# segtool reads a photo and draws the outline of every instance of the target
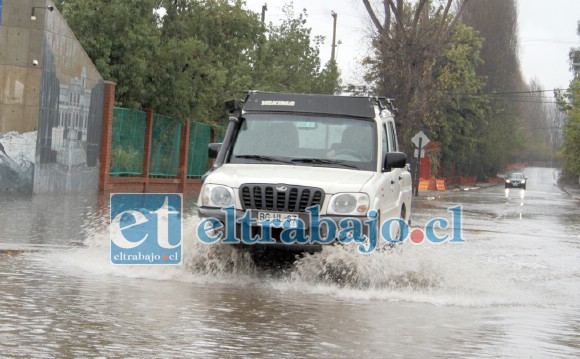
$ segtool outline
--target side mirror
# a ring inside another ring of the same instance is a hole
[[[221,148],[222,144],[223,143],[210,143],[208,146],[208,157],[213,160],[217,158],[217,156]]]
[[[391,152],[386,154],[383,163],[383,171],[387,172],[392,170],[394,168],[405,168],[406,166],[407,161],[407,157],[405,153],[399,152]]]

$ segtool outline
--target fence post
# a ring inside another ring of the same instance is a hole
[[[145,193],[147,193],[148,186],[149,182],[150,164],[151,153],[152,137],[153,124],[154,112],[152,108],[148,108],[144,110],[146,113],[146,125],[145,140],[144,149],[143,164],[142,169],[143,167],[142,177],[144,178],[143,191]]]
[[[210,138],[209,140],[210,144],[216,142],[216,132],[213,126],[210,126]],[[213,166],[215,162],[215,160],[213,159],[209,159],[208,162],[208,167],[205,169],[207,170],[211,169]]]
[[[186,193],[187,189],[188,165],[189,154],[190,134],[190,120],[186,119],[184,123],[183,122],[181,127],[180,146],[180,152],[178,173],[178,177],[180,181],[180,188],[182,193]]]
[[[115,91],[116,83],[109,81],[104,81],[105,90],[103,108],[103,131],[101,143],[101,153],[99,175],[99,192],[103,192],[108,189],[109,185],[111,158],[112,132],[114,113]]]

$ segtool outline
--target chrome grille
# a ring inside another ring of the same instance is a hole
[[[248,209],[252,209],[287,212],[305,212],[306,208],[316,205],[321,205],[324,199],[324,191],[319,188],[311,187],[295,186],[279,184],[245,184],[240,187],[240,195],[244,210]]]

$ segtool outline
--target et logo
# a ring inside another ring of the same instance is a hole
[[[117,193],[110,196],[110,222],[111,264],[182,264],[182,194]]]

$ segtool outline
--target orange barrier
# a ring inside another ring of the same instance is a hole
[[[436,191],[446,190],[446,188],[445,179],[438,179],[432,178],[430,179],[420,179],[418,189],[419,191],[428,190],[438,190]]]
[[[429,188],[430,180],[420,180],[419,183],[418,189],[419,191],[428,190]]]

